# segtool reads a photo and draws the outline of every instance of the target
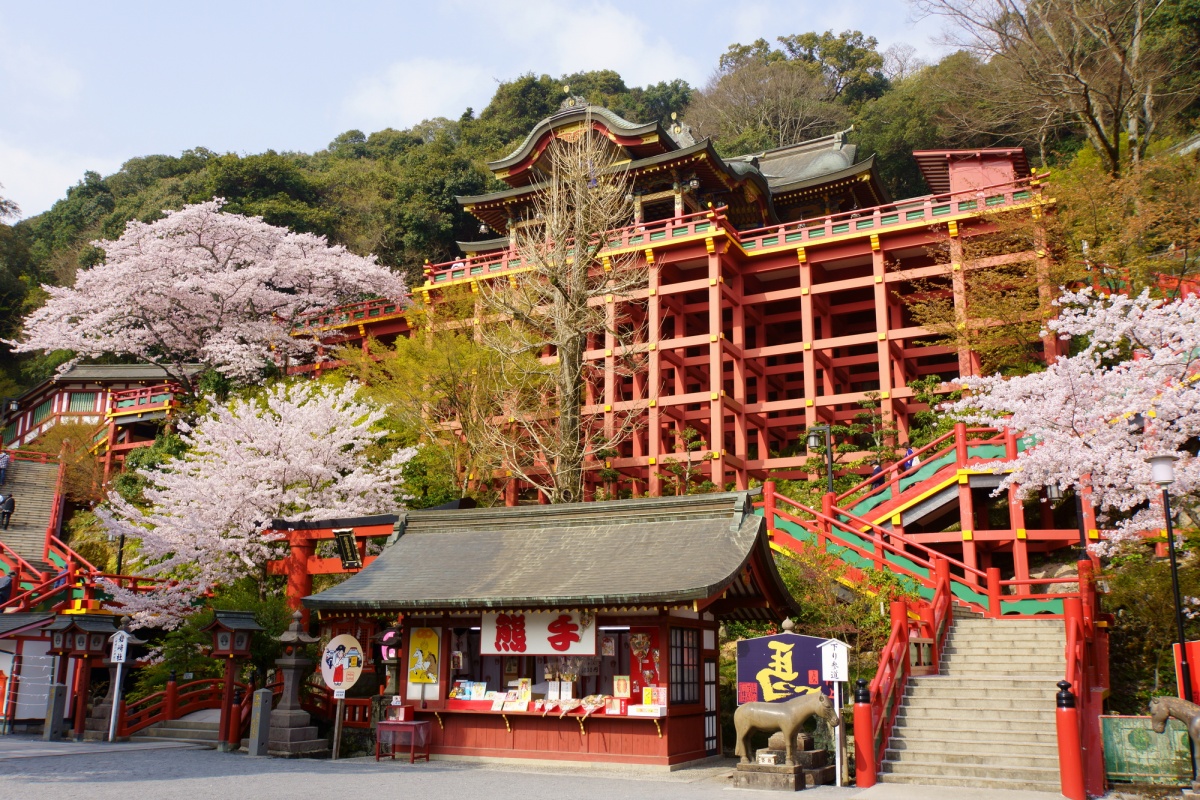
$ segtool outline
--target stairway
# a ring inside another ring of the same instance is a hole
[[[159,722],[133,734],[131,739],[135,741],[168,741],[204,745],[215,748],[218,743],[220,709],[209,709],[195,712],[179,719]]]
[[[962,613],[958,608],[938,675],[910,678],[884,758],[881,782],[1060,792],[1055,709],[1056,682],[1063,679],[1065,634],[1062,620],[1012,619],[987,619]]]
[[[57,572],[57,567],[43,560],[47,529],[55,504],[55,490],[58,473],[58,464],[55,460],[44,464],[34,462],[13,460],[8,468],[7,481],[0,493],[14,495],[16,506],[8,531],[0,529],[0,541],[14,550],[37,569],[47,572]]]

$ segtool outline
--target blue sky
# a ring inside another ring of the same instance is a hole
[[[680,77],[702,86],[728,44],[807,31],[858,29],[880,40],[880,49],[907,42],[928,58],[936,57],[937,21],[915,21],[905,3],[862,0],[835,4],[810,0],[747,2],[546,2],[542,0],[414,3],[373,0],[326,2],[243,0],[239,2],[10,2],[0,5],[0,174],[1,194],[19,203],[26,217],[45,210],[89,169],[109,175],[127,158],[154,153],[174,154],[195,146],[240,153],[321,149],[341,131],[405,127],[433,116],[458,117],[468,105],[479,112],[500,82],[530,71],[555,75],[588,69],[615,68],[631,87]]]

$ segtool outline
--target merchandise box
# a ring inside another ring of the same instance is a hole
[[[637,705],[629,705],[627,709],[627,715],[633,717],[654,717],[658,718],[666,716],[666,710],[665,706],[657,705],[639,704]]]

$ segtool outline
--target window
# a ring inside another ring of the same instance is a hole
[[[699,630],[691,628],[670,628],[669,652],[670,664],[669,703],[696,703],[700,701],[700,665]]]
[[[33,425],[37,425],[44,420],[51,414],[53,399],[48,399],[34,409],[32,423]]]
[[[70,399],[69,412],[90,412],[94,410],[96,394],[94,393],[72,393]]]

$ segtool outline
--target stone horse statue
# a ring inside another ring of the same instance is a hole
[[[738,706],[734,715],[737,739],[736,755],[745,763],[751,762],[750,737],[756,730],[767,733],[781,732],[786,742],[786,763],[793,766],[797,763],[795,755],[795,737],[810,717],[816,715],[826,720],[831,727],[837,727],[840,723],[830,698],[818,691],[814,691],[783,703],[751,702]]]
[[[1149,708],[1153,730],[1160,734],[1165,732],[1168,718],[1172,717],[1184,723],[1189,733],[1196,758],[1200,761],[1200,705],[1175,697],[1167,696],[1153,697],[1149,702]],[[1195,791],[1200,791],[1200,781],[1194,781],[1191,788]]]

